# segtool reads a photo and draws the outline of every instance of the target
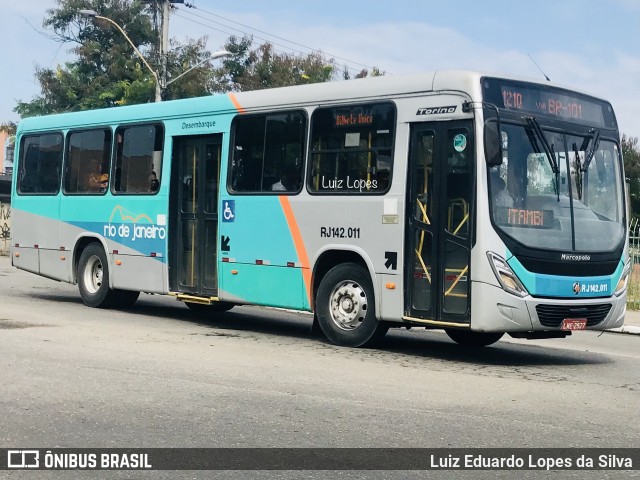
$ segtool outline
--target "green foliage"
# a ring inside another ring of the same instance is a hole
[[[219,91],[245,91],[332,81],[337,70],[333,59],[326,59],[320,52],[314,52],[306,56],[297,56],[285,53],[276,52],[271,44],[267,42],[252,49],[252,39],[248,37],[239,38],[231,36],[224,48],[232,53],[231,57],[225,60],[222,67],[216,70],[217,80],[214,88]]]
[[[78,13],[84,9],[92,10],[118,24],[142,54],[155,72],[160,71],[156,36],[153,24],[153,3],[144,4],[137,0],[56,0],[57,6],[47,11],[43,24],[54,41],[72,45],[70,50],[77,58],[53,69],[36,67],[35,76],[41,88],[41,94],[28,101],[19,100],[14,110],[24,118],[30,116],[148,102],[154,100],[156,81],[153,74],[136,53],[123,34],[108,21],[100,19],[86,19]],[[238,38],[231,36],[224,47],[233,54],[223,61],[214,62],[217,67],[208,62],[187,71],[207,58],[206,37],[181,43],[172,39],[167,57],[168,86],[165,99],[201,96],[217,92],[240,91],[331,81],[336,73],[335,62],[316,51],[304,57],[276,52],[269,42],[253,48],[251,37]],[[383,74],[375,68],[371,75]]]
[[[632,217],[640,217],[640,149],[639,142],[637,137],[629,137],[622,135],[622,151],[624,160],[625,174],[629,187],[629,193],[631,213]]]
[[[205,63],[190,71],[176,81],[168,85],[167,94],[167,99],[187,98],[206,95],[216,92],[216,78],[210,63]],[[186,44],[180,44],[172,39],[170,51],[167,57],[167,68],[170,75],[168,80],[169,82],[199,63],[205,60],[208,56],[206,45],[206,37],[195,40],[189,39]]]
[[[155,39],[151,20],[140,3],[127,0],[57,0],[57,7],[47,11],[43,26],[53,33],[49,36],[55,41],[72,44],[71,52],[77,55],[77,60],[69,62],[55,70],[37,67],[35,76],[41,87],[41,94],[30,101],[18,101],[14,110],[23,117],[68,111],[107,107],[129,103],[137,103],[153,100],[155,84],[153,76],[143,64],[122,33],[107,21],[86,19],[77,12],[83,9],[90,9],[113,20],[120,25],[134,44],[146,55],[152,58]],[[127,86],[135,83],[144,85],[144,89],[137,88],[133,94]]]
[[[16,134],[17,124],[13,122],[9,121],[9,122],[0,123],[0,132],[6,132],[11,136],[15,135]]]
[[[356,79],[360,79],[362,78],[383,76],[387,73],[381,70],[377,67],[373,65],[371,72],[368,71],[368,69],[363,69],[357,74],[352,78]],[[342,75],[344,80],[348,80],[351,79],[351,75],[350,75],[348,66],[345,65],[343,71]]]

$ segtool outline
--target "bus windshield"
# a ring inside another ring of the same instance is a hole
[[[492,218],[497,229],[527,247],[549,250],[591,252],[610,251],[619,245],[624,235],[623,187],[618,146],[614,142],[602,139],[592,132],[580,135],[534,128],[534,121],[526,125],[502,124],[503,164],[489,169],[490,201]]]

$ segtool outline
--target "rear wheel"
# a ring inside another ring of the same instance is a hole
[[[388,326],[376,320],[374,294],[370,277],[367,271],[358,264],[350,263],[345,263],[333,267],[322,280],[317,293],[316,304],[316,311],[319,325],[327,338],[333,343],[338,345],[356,347],[374,345],[382,339],[388,330]]]
[[[444,330],[452,340],[461,345],[473,347],[482,347],[490,345],[498,341],[505,334],[502,332],[477,332],[468,330],[446,329]]]
[[[106,255],[102,247],[96,243],[90,243],[83,251],[80,257],[78,267],[78,285],[80,294],[84,303],[88,306],[96,308],[108,308],[114,305],[117,300],[118,292],[109,288],[109,270]]]

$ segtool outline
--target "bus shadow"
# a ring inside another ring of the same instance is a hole
[[[312,341],[325,351],[332,350],[339,354],[349,353],[360,356],[408,357],[413,360],[421,358],[479,365],[512,367],[519,366],[566,366],[597,365],[614,363],[613,359],[605,355],[591,352],[560,348],[557,343],[552,346],[533,344],[512,343],[502,340],[489,347],[475,348],[460,346],[449,339],[444,332],[435,330],[431,331],[423,330],[407,332],[403,329],[391,329],[379,346],[375,348],[351,349],[336,346],[328,342],[321,332],[311,332],[312,317],[278,310],[256,310],[252,307],[237,307],[228,312],[203,315],[189,310],[181,305],[174,305],[170,308],[149,305],[144,307],[144,312],[150,315],[190,322],[212,330],[202,335],[218,335],[217,331],[221,330],[228,334],[235,332],[278,336]],[[549,342],[558,342],[563,340],[549,340]],[[511,338],[505,335],[504,339]]]
[[[76,304],[80,306],[84,306],[81,299],[77,293],[66,294],[54,293],[31,293],[28,295],[24,295],[25,298],[36,299],[58,303]]]
[[[256,309],[260,307],[236,307],[226,312],[216,312],[206,313],[190,310],[179,301],[162,305],[140,302],[128,312],[167,319],[180,320],[213,330],[222,330],[232,332],[241,332],[272,335],[286,337],[314,339],[315,335],[311,335],[312,317],[286,311],[274,309]],[[203,333],[201,335],[212,335],[216,332]]]
[[[204,313],[190,310],[180,302],[164,297],[153,297],[141,296],[140,300],[131,308],[116,311],[144,317],[186,322],[206,328],[201,332],[194,332],[194,335],[241,337],[246,334],[267,335],[311,341],[312,345],[323,350],[323,355],[332,352],[341,355],[365,357],[383,357],[387,360],[415,361],[419,359],[436,360],[474,365],[513,367],[522,366],[570,366],[610,364],[616,361],[604,354],[559,347],[557,343],[551,345],[512,343],[504,340],[510,338],[506,334],[504,339],[488,347],[472,348],[461,346],[450,340],[443,331],[415,329],[408,331],[402,328],[392,328],[377,348],[350,349],[333,345],[319,332],[311,332],[312,316],[282,310],[253,307],[237,307],[227,312]],[[55,294],[39,292],[30,296],[43,300],[73,304],[86,308],[77,294]],[[548,342],[558,342],[563,340],[548,340]]]
[[[186,322],[213,330],[202,335],[216,335],[215,330],[224,330],[231,334],[235,332],[242,332],[277,335],[285,337],[306,338],[312,339],[311,331],[312,321],[310,315],[308,320],[299,314],[275,309],[256,310],[255,307],[237,307],[227,312],[216,312],[206,313],[190,310],[183,303],[164,296],[153,296],[141,295],[140,299],[132,306],[127,308],[112,308],[99,311],[104,313],[105,319],[109,317],[107,312],[115,312],[152,319],[160,319]],[[43,292],[32,292],[27,296],[31,299],[74,305],[86,313],[86,307],[77,293],[68,294]]]
[[[490,346],[477,348],[461,346],[450,340],[443,331],[431,331],[417,332],[411,336],[394,333],[392,329],[385,338],[382,348],[386,351],[412,356],[478,365],[514,367],[521,366],[565,366],[598,365],[615,363],[614,359],[602,354],[559,347],[557,343],[551,345],[512,343],[507,340],[511,338],[507,334],[501,340]],[[554,339],[547,342],[557,342],[562,340]]]

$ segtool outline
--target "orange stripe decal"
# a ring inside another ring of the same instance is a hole
[[[229,98],[238,112],[242,114],[243,113],[245,113],[245,109],[241,106],[234,93],[228,93]]]
[[[311,306],[311,271],[309,265],[309,261],[305,246],[288,198],[287,196],[278,196],[293,240],[297,255],[302,267],[303,279],[305,283],[306,293],[310,308]]]

